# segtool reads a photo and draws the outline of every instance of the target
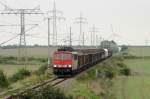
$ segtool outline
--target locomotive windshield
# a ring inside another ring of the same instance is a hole
[[[71,60],[72,56],[71,54],[61,53],[57,53],[54,55],[54,59],[57,60]]]

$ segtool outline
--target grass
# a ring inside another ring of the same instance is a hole
[[[122,63],[123,60],[119,57],[114,57],[104,61],[96,66],[89,69],[85,72],[77,76],[76,77],[75,81],[72,88],[68,89],[69,91],[65,93],[68,93],[74,96],[75,99],[114,99],[114,97],[112,93],[114,91],[111,89],[112,85],[112,81],[111,79],[117,75],[123,75],[125,74],[121,74],[120,71],[123,68],[127,66]],[[96,71],[97,69],[97,73]]]
[[[10,85],[9,88],[3,90],[1,94],[0,92],[0,99],[2,99],[2,98],[11,94],[15,94],[20,91],[24,90],[28,87],[30,86],[30,87],[35,85],[43,81],[44,80],[52,79],[52,77],[48,77],[47,75],[43,75],[39,76],[35,75],[31,75],[31,76],[17,82]]]
[[[149,96],[150,88],[150,68],[149,63],[150,65],[150,59],[143,59],[145,60],[139,59],[131,59],[129,60],[125,60],[125,62],[130,69],[131,67],[132,73],[132,75],[127,77],[117,77],[119,78],[115,79],[114,83],[115,83],[114,89],[115,95],[117,99],[150,99],[150,94]]]
[[[0,69],[4,71],[4,73],[8,76],[10,76],[16,72],[17,72],[17,70],[25,67],[24,65],[1,65],[0,63]],[[39,69],[41,65],[29,65],[27,66],[26,67],[27,69],[31,71],[34,71],[38,69],[38,67]]]
[[[150,56],[150,47],[146,47],[142,46],[144,47],[129,47],[128,51],[130,55],[131,54],[135,56]]]
[[[128,67],[130,67],[133,72],[135,72],[145,75],[150,75],[150,64],[149,66],[150,62],[150,59],[138,59],[132,60],[133,59],[130,60],[126,60],[125,63],[126,63]]]
[[[91,84],[85,83],[81,83],[80,81],[80,83],[76,81],[73,83],[73,86],[69,92],[68,90],[68,94],[74,95],[72,96],[76,99],[101,99],[100,96],[96,95],[96,93],[90,88]]]

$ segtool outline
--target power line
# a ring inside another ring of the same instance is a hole
[[[83,41],[83,43],[82,41],[83,45],[84,47],[85,40],[85,36],[83,31],[83,39],[82,37]]]
[[[91,46],[95,45],[94,46],[96,45],[96,33],[100,32],[97,30],[99,29],[95,27],[97,26],[93,25],[93,28],[92,26],[90,33],[91,31]]]
[[[6,8],[11,8],[5,4],[1,1],[0,0],[0,4]]]
[[[124,40],[129,46],[129,40],[131,43],[131,40],[121,35],[117,34],[114,30],[112,23],[111,26],[110,24],[112,34],[110,36],[109,35],[107,39],[110,39],[114,41],[117,39],[115,38],[119,38],[120,40]]]
[[[145,41],[145,46],[149,46],[148,45],[149,42],[147,38]]]
[[[58,44],[58,40],[57,27],[57,20],[60,20],[65,18],[61,16],[58,16],[59,13],[63,14],[62,13],[62,12],[57,10],[56,7],[55,1],[54,0],[54,5],[53,10],[47,12],[49,12],[53,14],[53,15],[47,18],[48,22],[48,67],[50,67],[50,35],[51,37],[50,32],[50,20],[53,20],[53,31],[52,40],[52,44],[53,46],[57,46]]]
[[[112,40],[116,41],[115,40],[116,37],[121,38],[123,38],[121,36],[114,32],[114,29],[112,24],[111,23],[111,27],[112,35],[109,37],[112,37]]]
[[[1,43],[0,42],[0,46],[1,46],[13,40],[19,36],[21,34],[17,34],[17,35]],[[41,24],[33,24],[35,25],[25,31],[26,32],[27,32],[35,28]],[[41,20],[44,21],[45,21],[45,19]],[[42,38],[45,39],[46,39],[46,37]],[[39,38],[41,38],[40,36]],[[41,23],[41,22],[40,21],[40,23]],[[36,38],[37,38],[37,37],[36,36]]]
[[[20,36],[20,45],[18,53],[18,60],[21,61],[22,61],[23,56],[25,59],[25,66],[27,62],[27,54],[26,41],[25,26],[25,15],[27,14],[31,14],[29,15],[34,14],[43,14],[40,10],[39,6],[38,6],[33,9],[12,9],[6,6],[5,7],[4,11],[1,12],[1,14],[11,14],[20,15],[20,19],[21,29],[21,33],[19,34]]]
[[[1,46],[9,42],[10,41],[11,41],[17,38],[20,34],[17,34],[17,35],[9,39],[8,40],[1,43],[0,42],[0,46]]]
[[[15,39],[19,36],[21,35],[19,34],[17,34],[17,35],[1,43],[0,42],[0,46],[1,46]],[[25,32],[27,32],[31,30],[37,26],[37,25],[34,26],[26,30]]]
[[[20,24],[7,24],[9,25],[5,24],[7,25],[3,24],[0,24],[0,27],[11,26],[20,26]],[[28,25],[38,25],[36,24],[25,24]]]
[[[48,67],[50,67],[50,22],[51,18],[48,18]]]
[[[70,48],[72,45],[72,28],[70,26],[70,36],[69,34],[70,42]]]
[[[64,13],[56,9],[56,4],[54,0],[54,3],[53,10],[47,12],[53,13],[51,14],[53,15],[48,18],[51,18],[53,21],[53,31],[52,40],[52,44],[53,46],[57,46],[58,44],[58,40],[57,27],[57,20],[59,20],[66,19],[61,15]],[[59,14],[60,14],[60,15],[59,16]]]
[[[87,23],[87,19],[81,15],[83,14],[81,13],[80,12],[80,17],[76,18],[75,22],[80,25],[80,32],[79,36],[80,34],[79,39],[79,46],[81,43],[83,47],[84,45],[84,39],[83,41],[84,34],[82,30],[83,26],[83,24],[86,24]]]

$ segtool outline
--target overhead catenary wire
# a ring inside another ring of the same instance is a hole
[[[18,34],[9,39],[1,43],[0,42],[0,46],[1,46],[17,38],[20,34]],[[25,31],[26,32],[27,32],[33,29],[38,26],[40,25],[38,24],[35,25]],[[44,20],[45,22],[45,19]]]
[[[0,46],[1,46],[9,42],[10,41],[11,41],[17,38],[20,34],[17,34],[17,35],[9,39],[8,40],[1,43],[0,42]]]
[[[6,7],[11,8],[5,4],[1,1],[0,0],[0,4],[6,8]],[[5,0],[3,0],[3,1],[4,1]]]
[[[15,13],[18,17],[17,12],[17,11],[20,12],[18,11],[22,9],[13,9],[2,2],[0,2],[2,6],[6,7],[5,8],[4,12],[6,10],[10,10],[10,13],[9,11],[0,13],[3,14],[7,13],[10,14]],[[53,11],[50,12],[57,11],[57,12],[55,13],[61,13],[62,16],[62,12],[60,11],[58,11],[56,10],[56,6],[54,1],[54,7]],[[58,16],[56,16],[59,20],[62,19],[64,19],[64,17]],[[52,18],[56,17],[55,16],[54,14],[53,16],[50,17]],[[54,24],[55,18],[54,20],[53,18],[54,21],[53,22],[53,26]],[[38,7],[40,6],[36,7],[36,8],[40,8]],[[42,15],[44,16],[44,12]],[[37,12],[36,10],[35,12]],[[29,20],[28,18],[27,20]],[[45,18],[44,20],[46,20]],[[1,26],[3,26],[2,24]],[[57,36],[57,34],[55,35]],[[55,38],[57,39],[57,37]],[[30,9],[29,8],[29,10],[30,10]],[[35,22],[35,21],[34,20],[34,22]],[[11,26],[11,25],[10,24],[10,26]],[[12,24],[12,26],[13,26],[13,25]],[[55,27],[54,26],[54,28],[55,28]],[[11,41],[11,40],[10,39],[10,41]]]

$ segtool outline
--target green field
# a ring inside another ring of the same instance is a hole
[[[117,99],[150,99],[150,94],[149,96],[150,88],[150,59],[146,58],[148,59],[127,59],[124,61],[127,66],[131,69],[132,73],[132,75],[127,77],[123,76],[119,76],[114,79],[114,85],[113,89],[114,95],[116,98]],[[78,98],[84,99],[82,98],[89,98],[89,99],[93,98],[94,99],[99,99],[99,94],[94,94],[97,92],[99,93],[104,90],[100,87],[102,86],[97,86],[98,81],[95,85],[95,83],[90,85],[85,83],[82,84],[78,83],[73,83],[74,87],[70,88],[68,93],[72,94],[75,93],[74,95],[77,96],[82,96]],[[130,54],[136,56],[150,56],[150,47],[129,47],[128,51],[129,53]],[[39,47],[41,48],[28,48],[28,53],[29,57],[34,57],[38,58],[40,57],[44,58],[47,57],[47,48],[43,48]],[[24,65],[14,65],[6,64],[4,65],[0,64],[0,69],[2,69],[7,76],[10,76],[15,73],[18,69],[23,68],[24,68]],[[0,49],[0,56],[17,56],[17,49]],[[33,81],[35,81],[31,79],[36,79],[39,77],[34,76],[30,77],[25,79],[25,80],[14,83],[12,88],[18,88],[21,86],[25,85],[24,81],[25,82],[28,84],[28,82]],[[33,65],[28,65],[27,68],[28,70],[33,71],[37,70],[43,63],[36,61],[31,61],[32,64],[35,64]],[[51,56],[55,49],[56,48],[51,48]],[[27,80],[30,79],[29,81]],[[87,97],[82,97],[85,96]]]
[[[48,49],[45,47],[34,47],[32,48],[27,48],[28,57],[42,57],[43,58],[44,57],[48,57]],[[18,55],[18,49],[17,48],[11,49],[1,49],[0,47],[0,56],[13,56],[17,57]],[[52,56],[54,51],[58,48],[55,47],[51,47],[50,49],[51,53],[50,51],[50,56]]]
[[[48,56],[48,51],[46,47],[30,47],[32,48],[27,48],[28,57],[41,58],[47,58]],[[13,60],[11,60],[7,62],[11,62],[12,61],[16,63],[14,64],[8,63],[0,64],[0,69],[4,71],[5,74],[9,76],[16,72],[18,69],[26,67],[23,65],[19,65],[15,64],[17,63],[16,59],[15,61]],[[1,49],[0,47],[0,56],[8,57],[9,56],[18,57],[18,50],[17,48],[11,49]],[[34,61],[28,61],[27,69],[31,71],[34,71],[38,69],[42,64],[47,63],[45,62],[41,62],[37,60],[32,60]],[[53,53],[56,49],[56,47],[52,47],[50,48],[51,50],[50,56],[52,57]]]
[[[133,59],[129,60],[125,60],[125,62],[130,69],[131,67],[132,73],[132,75],[128,77],[119,77],[114,81],[115,85],[114,89],[115,95],[117,99],[150,99],[150,93],[149,95],[150,89],[150,64],[149,66],[150,62],[150,59],[144,59],[146,60],[138,59],[131,60]]]
[[[146,47],[142,46],[140,47],[129,47],[128,51],[129,53],[130,54],[136,56],[150,56],[150,47]]]
[[[150,56],[150,47],[138,46],[131,46],[131,48],[130,46],[128,50],[129,54],[131,54],[137,56]],[[31,57],[47,57],[47,55],[48,51],[46,47],[35,47],[31,48],[27,48],[28,56]],[[1,49],[0,47],[0,55],[5,56],[18,56],[18,49],[17,48],[13,49]],[[52,56],[54,51],[58,48],[56,47],[52,47],[50,48],[51,52],[50,55]]]
[[[10,76],[16,72],[20,69],[23,68],[24,68],[26,67],[24,65],[1,65],[0,63],[0,69],[4,71],[4,73],[8,76]],[[29,65],[27,66],[26,66],[27,69],[31,71],[34,71],[38,69],[41,65]]]

